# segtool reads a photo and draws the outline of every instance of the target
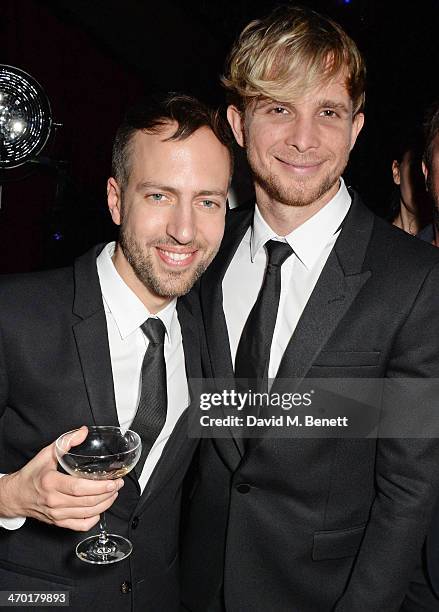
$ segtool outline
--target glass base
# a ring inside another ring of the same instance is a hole
[[[113,534],[108,534],[108,538],[104,546],[101,544],[99,535],[92,536],[85,539],[78,544],[76,548],[76,554],[81,561],[93,564],[109,564],[118,562],[128,557],[131,553],[133,548],[131,542],[127,539],[121,536]]]

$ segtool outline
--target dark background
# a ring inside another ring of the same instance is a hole
[[[20,180],[3,183],[0,216],[0,272],[25,271],[64,264],[96,242],[111,239],[114,233],[106,209],[105,188],[110,169],[111,147],[113,136],[127,106],[143,93],[157,89],[187,91],[215,105],[225,102],[219,81],[227,52],[233,40],[247,22],[268,12],[281,2],[254,0],[216,2],[209,0],[0,0],[0,62],[18,67],[30,73],[44,88],[51,102],[54,120],[63,124],[45,150],[45,155],[64,162],[64,174],[46,168],[39,168]],[[422,121],[425,107],[439,96],[439,0],[408,2],[361,0],[310,1],[300,3],[323,12],[339,21],[358,44],[366,58],[368,73],[366,121],[346,174],[348,182],[359,190],[370,207],[381,214],[385,213],[392,185],[390,168],[393,152],[401,135]]]

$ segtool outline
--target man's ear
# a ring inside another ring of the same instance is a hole
[[[392,170],[393,180],[396,185],[400,185],[400,171],[399,164],[397,160],[393,160],[392,163]]]
[[[244,126],[244,122],[243,113],[237,109],[237,107],[233,105],[229,105],[227,109],[227,118],[235,138],[237,142],[241,147],[245,147]]]
[[[110,177],[107,182],[107,202],[110,213],[113,221],[116,225],[120,225],[122,216],[121,212],[122,200],[121,191],[119,186],[116,180],[112,177]]]
[[[364,113],[359,112],[354,116],[353,120],[351,138],[351,145],[350,150],[352,150],[354,146],[358,136],[364,124],[364,122],[365,118]]]
[[[422,161],[422,171],[424,176],[425,182],[425,187],[428,192],[428,169],[424,161]]]

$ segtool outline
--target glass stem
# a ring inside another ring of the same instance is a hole
[[[106,519],[105,512],[104,512],[100,515],[99,526],[100,531],[99,538],[99,545],[101,546],[105,545],[108,541],[107,530]]]

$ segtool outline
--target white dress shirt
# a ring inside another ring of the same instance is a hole
[[[143,491],[179,418],[189,404],[189,398],[181,330],[176,309],[176,299],[172,300],[166,307],[155,315],[151,315],[147,309],[136,295],[125,283],[116,270],[112,261],[115,246],[114,242],[106,245],[97,259],[97,267],[106,316],[117,413],[119,424],[123,430],[128,429],[134,418],[140,397],[141,385],[141,369],[143,358],[149,343],[140,326],[151,316],[158,318],[164,323],[166,329],[164,351],[166,366],[168,404],[166,420],[146,459],[139,481],[141,491]],[[24,522],[24,518],[0,518],[0,525],[8,529],[18,529]]]
[[[340,232],[340,227],[350,207],[351,198],[343,180],[340,178],[340,186],[336,195],[320,210],[303,224],[284,237],[277,236],[265,221],[256,204],[253,223],[244,236],[225,274],[223,281],[223,305],[228,332],[233,363],[243,328],[262,286],[267,260],[267,254],[264,245],[270,239],[287,242],[293,250],[293,254],[283,263],[281,270],[281,294],[271,348],[268,375],[270,379],[275,377],[285,350]]]

